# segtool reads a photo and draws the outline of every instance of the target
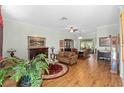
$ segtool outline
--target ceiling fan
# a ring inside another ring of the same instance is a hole
[[[78,29],[72,26],[68,27],[70,28],[67,28],[69,32],[77,32],[78,30]]]
[[[79,30],[75,27],[71,26],[67,28],[66,29],[70,32],[77,32]],[[67,19],[67,17],[63,17],[60,19],[66,22],[66,26],[67,24],[68,17]]]

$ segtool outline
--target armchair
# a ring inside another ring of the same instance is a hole
[[[78,55],[74,52],[59,52],[59,54],[57,54],[57,60],[60,62],[65,63],[71,65],[77,63],[77,61]]]

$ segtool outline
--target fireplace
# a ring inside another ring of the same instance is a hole
[[[29,48],[28,51],[28,56],[30,60],[37,55],[41,53],[45,54],[48,58],[48,47],[44,47],[42,48]]]

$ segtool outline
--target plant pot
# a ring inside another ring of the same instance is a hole
[[[31,85],[31,81],[30,83],[31,78],[28,76],[23,76],[19,81],[17,85],[19,87],[30,87]]]
[[[1,62],[0,64],[0,68],[3,68],[4,67],[6,63],[5,62]]]

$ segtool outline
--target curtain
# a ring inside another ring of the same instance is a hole
[[[3,23],[1,11],[1,4],[0,6],[0,56],[2,56],[2,50],[3,38]]]

